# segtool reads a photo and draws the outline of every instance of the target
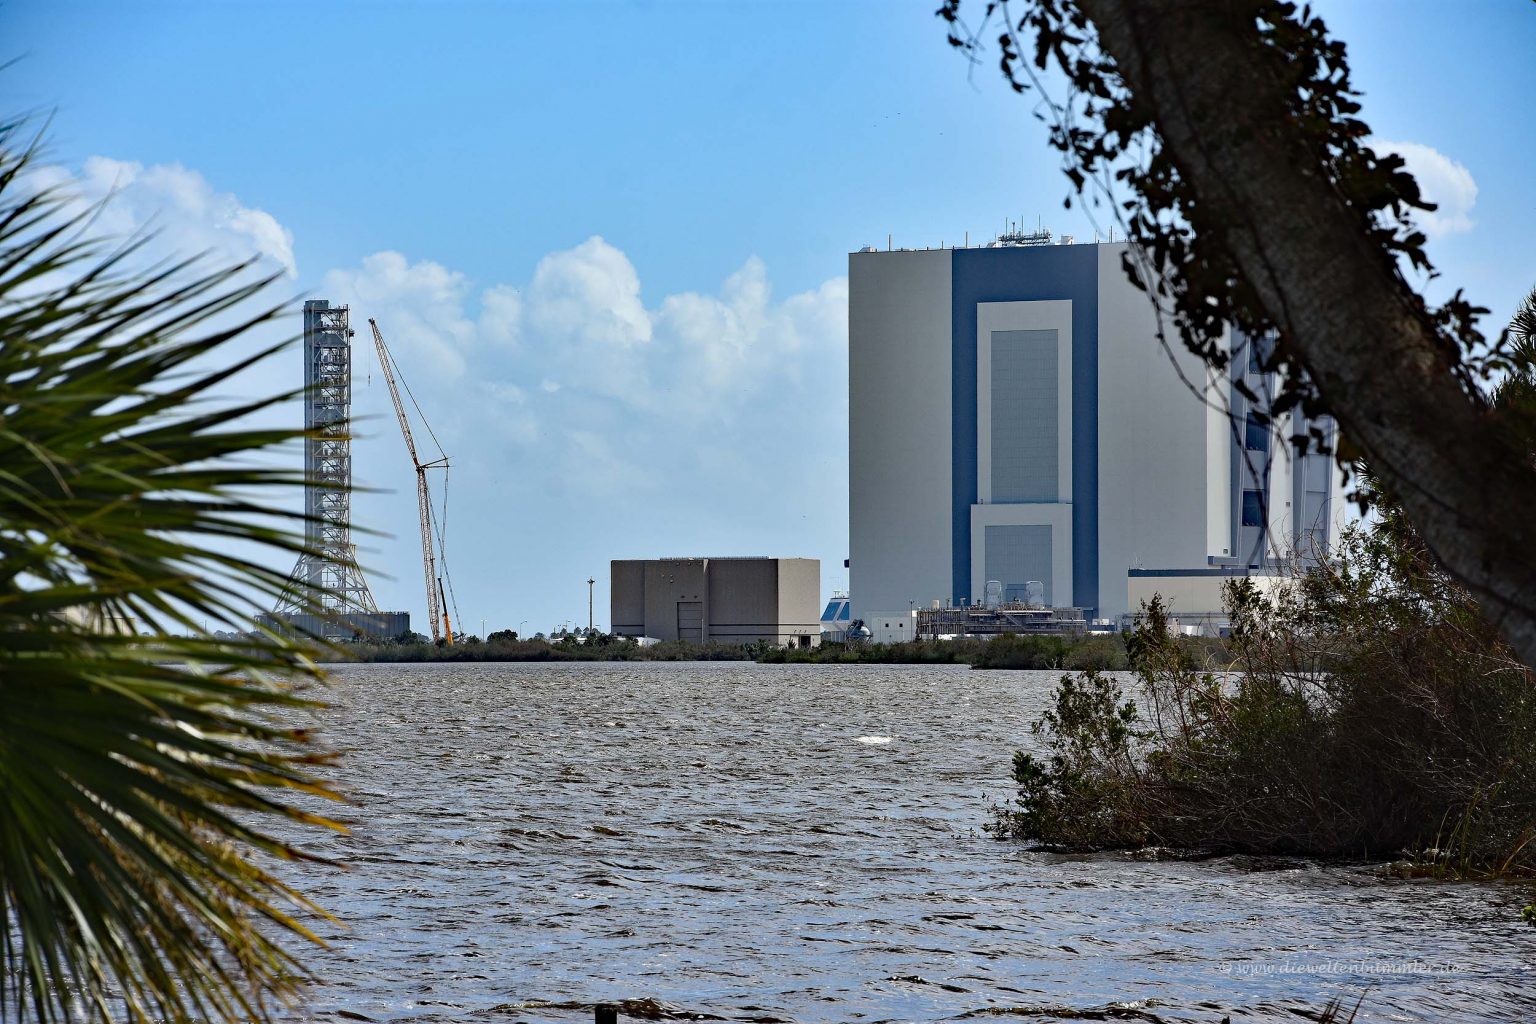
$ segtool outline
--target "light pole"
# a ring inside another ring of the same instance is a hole
[[[589,636],[593,631],[593,586],[596,580],[590,576],[587,581],[589,588],[589,617],[588,630]]]
[[[528,620],[524,619],[519,622],[519,629],[517,635],[519,640],[525,639],[523,628]]]

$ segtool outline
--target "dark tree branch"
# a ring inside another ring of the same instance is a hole
[[[1227,250],[1350,438],[1385,485],[1396,494],[1436,555],[1474,593],[1529,666],[1536,666],[1536,475],[1503,422],[1465,388],[1456,351],[1382,245],[1361,230],[1361,219],[1322,167],[1315,138],[1292,117],[1286,83],[1260,58],[1259,23],[1250,3],[1192,3],[1187,0],[1079,0],[1133,98],[1154,121],[1164,149],[1205,208],[1200,228]]]
[[[1513,401],[1491,407],[1482,384],[1509,364],[1503,343],[1488,346],[1473,324],[1481,312],[1459,296],[1433,310],[1404,277],[1403,266],[1432,273],[1410,210],[1428,207],[1399,158],[1370,151],[1341,43],[1329,39],[1321,19],[1285,0],[1025,0],[1016,19],[1006,0],[988,0],[987,14],[1002,13],[1001,71],[1019,92],[1034,82],[1022,46],[1024,32],[1034,34],[1034,67],[1055,63],[1070,83],[1074,101],[1052,109],[1048,122],[1075,187],[1111,179],[1129,195],[1119,197],[1131,239],[1142,253],[1131,275],[1174,312],[1184,344],[1215,366],[1225,365],[1225,327],[1277,331],[1280,343],[1269,367],[1282,373],[1283,386],[1271,413],[1290,408],[1334,415],[1343,429],[1342,461],[1362,460],[1405,510],[1440,563],[1468,587],[1527,664],[1536,668],[1536,473],[1525,440],[1532,436],[1529,412]],[[959,0],[944,0],[938,14],[950,24],[950,43],[975,54],[981,41],[960,34]]]

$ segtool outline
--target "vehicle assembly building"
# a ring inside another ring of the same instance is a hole
[[[1261,344],[1237,337],[1229,372],[1214,372],[1181,346],[1170,322],[1168,346],[1159,341],[1157,314],[1148,296],[1129,282],[1122,267],[1125,243],[1052,244],[1048,232],[1006,235],[985,247],[853,252],[849,262],[850,456],[850,588],[855,619],[908,616],[911,609],[982,604],[1083,608],[1089,618],[1118,620],[1153,592],[1175,596],[1175,613],[1192,619],[1220,614],[1220,584],[1226,576],[1282,574],[1291,559],[1322,556],[1336,540],[1342,504],[1333,463],[1326,454],[1295,455],[1285,438],[1314,424],[1262,415],[1272,385]],[[1257,410],[1242,395],[1245,388],[1261,399]]]
[[[616,635],[692,642],[737,644],[756,641],[806,647],[820,642],[820,564],[818,559],[751,557],[614,560],[611,564],[611,628]]]

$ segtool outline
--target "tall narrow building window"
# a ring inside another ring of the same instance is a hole
[[[1248,527],[1260,527],[1264,526],[1263,503],[1261,492],[1257,490],[1244,490],[1242,498],[1242,525]]]
[[[1257,414],[1250,412],[1246,418],[1245,441],[1245,446],[1247,450],[1268,453],[1270,442],[1270,433],[1268,423],[1262,420]]]
[[[1247,360],[1247,373],[1255,375],[1265,373],[1265,365],[1273,349],[1273,340],[1268,334],[1259,336],[1246,336]]]

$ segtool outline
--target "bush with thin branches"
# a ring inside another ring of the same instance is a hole
[[[1247,578],[1228,585],[1230,672],[1204,669],[1169,632],[1167,610],[1155,600],[1125,644],[1138,687],[1129,700],[1116,679],[1092,673],[1063,679],[1053,708],[1032,727],[1044,749],[1016,754],[1017,806],[997,809],[996,832],[1052,846],[1118,848],[1155,844],[1202,851],[1312,854],[1374,858],[1409,855],[1408,872],[1436,875],[1536,877],[1536,673],[1525,667],[1463,586],[1446,571],[1391,495],[1371,490],[1374,521],[1348,528],[1334,556],[1266,593]],[[1494,411],[1536,453],[1536,296],[1532,290],[1505,331],[1510,369],[1490,398]]]
[[[1155,600],[1126,643],[1137,686],[1126,694],[1116,678],[1095,673],[1063,678],[1052,709],[1033,727],[1042,749],[1016,754],[1017,805],[998,810],[997,832],[1059,848],[1123,848],[1156,845],[1194,851],[1297,854],[1386,859],[1409,855],[1419,871],[1438,874],[1536,876],[1536,677],[1514,657],[1463,589],[1443,572],[1395,506],[1383,498],[1377,523],[1348,530],[1336,558],[1265,594],[1247,579],[1228,587],[1230,673],[1203,669],[1169,631],[1167,611]]]

